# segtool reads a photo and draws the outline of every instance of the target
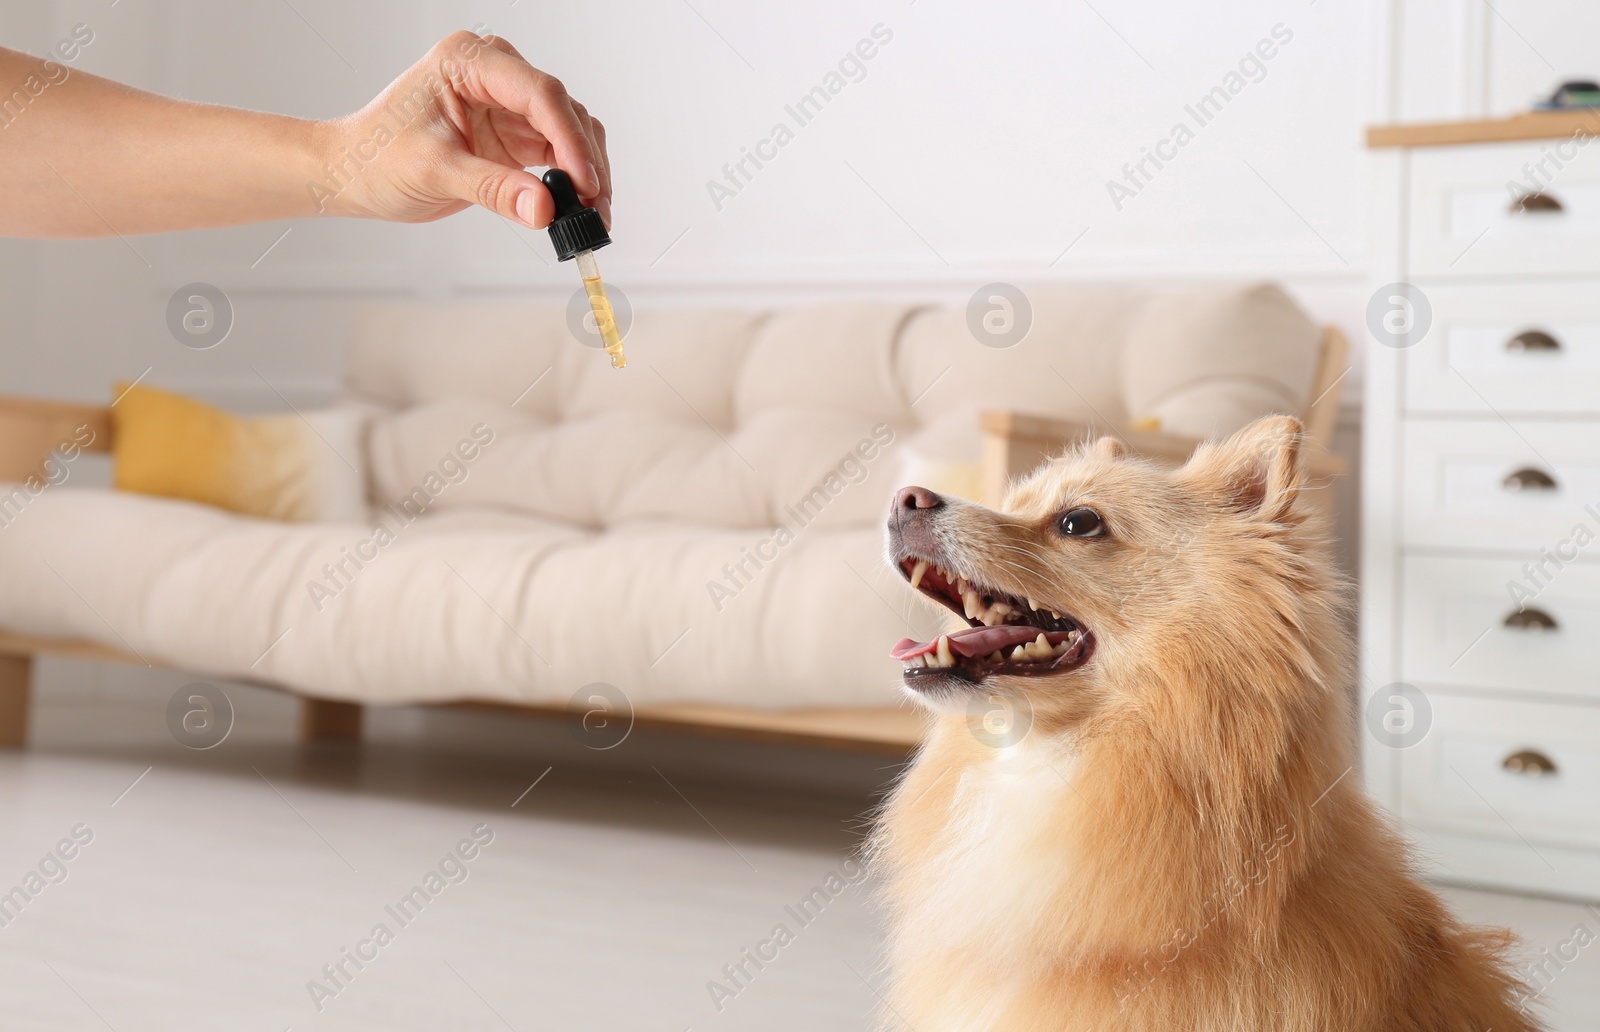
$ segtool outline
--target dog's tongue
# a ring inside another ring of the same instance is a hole
[[[951,651],[964,657],[986,656],[998,650],[1008,649],[1034,641],[1041,632],[1038,628],[1022,624],[1005,624],[970,628],[950,633],[948,637]],[[891,649],[891,657],[899,662],[936,652],[938,639],[924,643],[904,638]],[[1052,632],[1046,637],[1053,645],[1066,638],[1064,633]]]

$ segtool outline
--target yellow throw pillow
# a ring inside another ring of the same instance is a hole
[[[247,418],[234,415],[185,396],[143,386],[117,384],[118,398],[113,407],[113,481],[116,489],[204,503],[242,514],[292,521],[344,521],[365,518],[365,486],[359,467],[363,414],[354,408],[335,408],[306,413]]]

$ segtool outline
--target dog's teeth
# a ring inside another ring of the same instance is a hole
[[[941,667],[949,667],[954,665],[954,658],[950,648],[948,635],[941,635],[938,641],[937,652]]]
[[[1025,647],[1030,658],[1039,659],[1052,655],[1052,649],[1044,633],[1040,632],[1037,638]]]
[[[1052,609],[1051,611],[1052,616],[1057,619],[1062,619],[1062,614]]]
[[[982,612],[981,600],[974,592],[967,590],[962,593],[964,615],[969,619],[976,617]]]
[[[1025,599],[1030,609],[1031,610],[1036,611],[1040,608],[1033,598],[1029,597]]]
[[[1028,659],[1027,647],[1020,645],[1015,647],[1009,658],[1014,661]]]
[[[1004,657],[1001,651],[997,650],[988,657],[989,662],[998,664],[1004,662]]]
[[[913,568],[910,579],[910,585],[915,590],[919,585],[930,564],[927,560],[922,559],[918,559]]]

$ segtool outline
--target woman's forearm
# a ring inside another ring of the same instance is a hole
[[[0,94],[0,175],[9,201],[0,209],[0,235],[27,237],[82,237],[135,234],[217,226],[318,214],[309,183],[324,179],[320,123],[160,97],[23,53],[0,49],[0,84],[12,84],[9,94]]]
[[[127,235],[212,227],[312,215],[333,215],[417,222],[441,218],[475,204],[531,227],[545,226],[553,215],[553,201],[529,166],[558,165],[568,172],[583,199],[610,220],[611,185],[604,126],[552,76],[533,67],[505,39],[462,30],[443,38],[361,110],[340,119],[309,121],[162,97],[0,47],[0,236],[43,237]]]

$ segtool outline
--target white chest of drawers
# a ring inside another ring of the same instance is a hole
[[[1376,211],[1363,453],[1361,616],[1364,769],[1369,789],[1396,812],[1436,875],[1446,880],[1600,899],[1600,113],[1560,113],[1489,122],[1373,129]]]

